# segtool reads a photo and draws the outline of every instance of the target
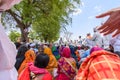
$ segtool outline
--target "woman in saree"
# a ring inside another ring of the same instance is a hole
[[[52,50],[52,52],[57,60],[60,58],[59,50],[57,49],[60,47],[53,45]]]
[[[119,80],[120,78],[120,60],[119,56],[115,54],[104,50],[98,47],[93,47],[90,52],[90,56],[82,63],[80,68],[76,77],[76,80]]]
[[[20,67],[18,70],[19,75],[26,67],[27,65],[27,63],[34,62],[34,61],[36,57],[36,55],[34,51],[30,49],[25,53],[25,58]]]
[[[48,55],[50,59],[47,67],[46,68],[52,75],[54,70],[56,67],[57,69],[58,64],[56,59],[54,55],[52,54],[52,50],[46,45],[44,45],[44,53]]]
[[[70,47],[69,49],[69,47],[65,47],[63,50],[62,56],[58,61],[58,72],[57,70],[58,76],[57,75],[56,80],[73,80],[76,74],[77,70],[76,63],[74,59],[74,58],[71,57]]]
[[[18,78],[18,80],[52,80],[52,75],[45,69],[48,64],[49,60],[49,56],[43,53],[41,53],[37,55],[34,63],[28,63],[27,67],[23,70]]]
[[[29,48],[25,45],[21,45],[20,48],[19,48],[17,53],[15,66],[15,67],[17,71],[24,60],[25,58],[25,54],[28,49]]]

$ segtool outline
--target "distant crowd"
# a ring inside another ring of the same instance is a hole
[[[86,80],[86,78],[90,80],[95,80],[105,77],[105,78],[111,75],[113,75],[109,77],[115,77],[120,79],[120,76],[113,76],[116,75],[120,72],[120,70],[117,69],[120,67],[120,57],[119,59],[120,53],[120,35],[117,36],[108,40],[106,43],[104,39],[105,45],[101,44],[104,43],[99,40],[103,40],[97,32],[97,34],[95,33],[92,38],[90,34],[87,34],[87,38],[83,40],[80,36],[79,39],[76,43],[69,42],[65,44],[62,40],[61,38],[59,42],[60,43],[49,43],[51,44],[45,43],[40,43],[42,44],[34,43],[24,43],[17,42],[15,43],[17,51],[17,53],[15,67],[17,69],[18,73],[18,80]],[[114,72],[108,74],[106,73],[110,71]],[[114,68],[114,66],[118,66],[118,68]],[[104,71],[104,73],[103,74],[99,73],[101,72]]]

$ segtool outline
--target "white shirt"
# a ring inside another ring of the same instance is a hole
[[[97,46],[102,47],[103,43],[102,38],[99,32],[95,32],[92,38],[93,43],[94,41],[94,46]]]
[[[119,35],[114,39],[115,41],[113,45],[114,49],[114,52],[119,51],[120,53],[120,35]]]

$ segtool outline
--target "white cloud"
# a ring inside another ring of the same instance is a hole
[[[83,12],[82,11],[81,9],[75,9],[73,13],[73,15],[78,15]]]

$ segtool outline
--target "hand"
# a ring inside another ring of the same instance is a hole
[[[104,25],[101,25],[98,29],[99,31],[105,35],[109,34],[115,31],[114,35],[112,36],[115,36],[119,34],[120,32],[120,7],[112,9],[111,10],[97,16],[96,17],[96,18],[100,18],[104,17],[109,16],[109,17],[105,23],[102,24]]]

